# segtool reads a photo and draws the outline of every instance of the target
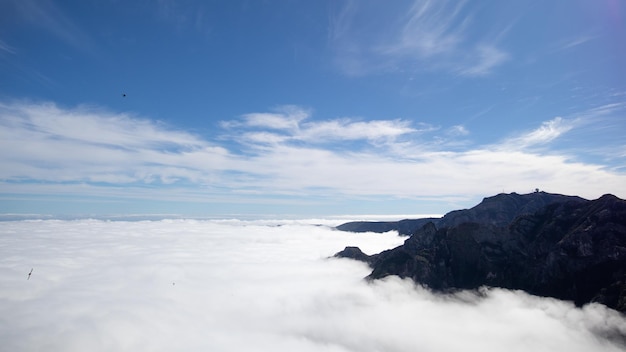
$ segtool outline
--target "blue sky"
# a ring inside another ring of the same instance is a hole
[[[174,214],[189,216],[312,216],[338,214],[433,214],[474,205],[484,197],[503,192],[527,193],[536,189],[595,198],[607,192],[626,198],[626,3],[616,0],[518,1],[166,1],[92,1],[10,0],[0,3],[0,213],[69,215]]]

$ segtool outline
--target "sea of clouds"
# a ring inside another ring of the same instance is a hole
[[[155,221],[53,220],[0,221],[0,340],[4,351],[374,351],[621,351],[626,333],[626,317],[595,303],[578,309],[569,303],[501,289],[484,289],[478,293],[464,292],[453,295],[435,295],[409,281],[394,277],[372,282],[362,280],[370,271],[364,264],[346,259],[328,258],[348,245],[356,245],[369,254],[400,245],[404,239],[392,232],[384,234],[357,234],[341,232],[311,221],[163,220]]]

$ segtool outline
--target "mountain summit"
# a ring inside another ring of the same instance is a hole
[[[367,278],[376,279],[391,275],[409,278],[436,291],[446,291],[460,289],[475,289],[483,285],[523,290],[531,294],[570,300],[579,306],[591,302],[599,302],[619,311],[626,312],[626,201],[609,194],[591,201],[576,197],[538,192],[526,195],[502,194],[484,199],[480,204],[470,209],[451,212],[437,221],[429,222],[418,229],[400,246],[369,257],[355,247],[349,247],[335,256],[352,258],[368,262],[373,270]]]
[[[547,205],[555,203],[568,201],[585,202],[583,198],[558,194],[553,194],[540,191],[523,195],[516,193],[507,194],[503,193],[490,197],[484,198],[482,202],[472,208],[452,211],[441,218],[408,219],[392,222],[377,222],[359,221],[346,223],[335,227],[339,230],[351,232],[373,232],[380,233],[396,230],[401,235],[411,235],[425,224],[431,222],[439,227],[445,227],[454,226],[466,222],[475,222],[502,226],[506,225],[521,215],[533,213]]]

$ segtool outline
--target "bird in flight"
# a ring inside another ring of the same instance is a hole
[[[27,280],[29,280],[33,271],[33,268],[31,268],[31,270],[28,274]]]
[[[122,93],[122,97],[126,97],[127,95],[124,93]]]

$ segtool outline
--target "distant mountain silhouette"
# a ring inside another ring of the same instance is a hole
[[[554,203],[568,201],[585,201],[583,198],[543,192],[536,192],[523,195],[515,193],[506,194],[502,193],[492,197],[484,198],[482,202],[470,209],[458,210],[447,213],[444,217],[440,218],[407,219],[393,222],[375,222],[361,221],[345,223],[336,227],[337,230],[352,232],[369,232],[382,233],[395,230],[401,235],[411,235],[430,221],[438,227],[447,227],[460,224],[464,222],[476,222],[500,226],[504,226],[520,215],[531,214],[545,206]]]
[[[591,302],[598,302],[622,312],[626,312],[626,201],[609,194],[591,201],[576,197],[538,192],[524,195],[514,194],[501,194],[486,199],[474,208],[452,212],[437,221],[429,222],[413,232],[403,245],[374,255],[367,255],[355,247],[348,247],[335,255],[339,257],[347,257],[367,262],[373,270],[367,279],[376,279],[391,275],[409,278],[436,291],[445,291],[461,289],[476,289],[482,285],[523,290],[531,294],[573,301],[578,306]]]
[[[336,229],[343,231],[360,233],[365,232],[369,232],[382,233],[392,231],[397,231],[401,234],[405,235],[409,235],[429,222],[437,223],[440,219],[438,218],[424,218],[420,219],[408,219],[397,221],[387,221],[385,222],[381,221],[377,222],[371,221],[359,221],[346,223],[336,227]]]

